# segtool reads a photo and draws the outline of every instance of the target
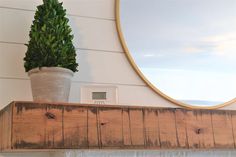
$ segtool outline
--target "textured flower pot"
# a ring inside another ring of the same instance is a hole
[[[71,70],[63,68],[57,67],[43,67],[41,68],[36,68],[29,71],[28,74],[30,78],[31,82],[31,86],[33,98],[34,101],[55,102],[68,102],[70,90],[71,82],[71,78],[73,77],[73,73]]]

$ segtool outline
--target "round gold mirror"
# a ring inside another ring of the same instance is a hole
[[[215,108],[233,103],[236,95],[236,0],[195,0],[191,1],[187,0],[117,0],[117,24],[119,33],[123,46],[132,65],[141,77],[153,90],[167,99],[179,105],[194,108]]]

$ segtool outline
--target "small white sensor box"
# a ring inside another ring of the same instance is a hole
[[[94,85],[90,85],[86,86],[82,86],[81,89],[81,95],[80,97],[81,103],[90,104],[109,104],[114,105],[118,104],[118,90],[116,86],[112,86]]]

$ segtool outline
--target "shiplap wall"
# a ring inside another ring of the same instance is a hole
[[[74,42],[76,46],[78,55],[78,61],[80,65],[79,72],[74,76],[70,97],[70,102],[80,102],[80,87],[84,85],[113,85],[118,87],[120,105],[148,105],[153,106],[178,107],[158,95],[148,88],[145,84],[136,74],[131,67],[126,58],[118,38],[115,23],[115,0],[64,0],[64,6],[67,10],[68,15],[73,32],[75,36]],[[37,5],[41,4],[41,0],[0,0],[0,109],[13,100],[32,100],[29,80],[23,68],[23,59],[26,49],[24,45],[28,40],[28,35],[34,14],[35,9]],[[30,156],[35,157],[43,156],[45,157],[52,156],[62,157],[103,156],[131,156],[135,157],[140,156],[158,156],[163,157],[182,156],[186,157],[193,156],[226,157],[235,155],[235,151],[117,151],[64,151],[66,152],[46,153],[48,152],[36,153],[1,153],[0,157]],[[224,109],[235,109],[234,104]]]
[[[68,15],[73,32],[75,36],[74,41],[78,56],[78,61],[80,65],[79,72],[74,75],[70,96],[70,102],[80,102],[80,87],[86,85],[112,85],[118,87],[118,101],[120,105],[139,105],[162,106],[175,106],[163,99],[148,88],[142,80],[135,73],[129,63],[124,53],[118,37],[115,22],[115,0],[64,0],[64,6],[67,10]],[[41,0],[0,0],[0,100],[1,108],[13,100],[32,100],[29,80],[27,75],[24,71],[23,64],[23,59],[26,49],[25,43],[29,40],[28,36],[35,10],[37,5],[41,4]]]
[[[68,15],[73,32],[75,36],[74,43],[77,50],[78,57],[77,59],[80,65],[79,72],[74,75],[70,96],[70,102],[80,102],[80,87],[86,85],[113,85],[118,87],[118,101],[120,105],[146,105],[153,106],[176,107],[176,106],[158,95],[150,89],[146,85],[133,70],[128,61],[124,53],[118,37],[115,22],[115,0],[64,0],[64,6],[67,10]],[[24,45],[29,39],[28,35],[35,11],[37,5],[41,4],[42,0],[0,0],[0,108],[6,105],[13,100],[32,100],[29,80],[27,75],[24,71],[23,64],[23,59],[26,49]],[[234,104],[226,108],[234,109]]]
[[[143,105],[169,107],[178,107],[164,99],[150,89],[139,77],[134,71],[128,61],[124,53],[118,37],[115,22],[115,0],[64,0],[64,6],[67,10],[68,15],[73,32],[75,36],[74,41],[77,51],[78,57],[77,59],[80,65],[79,72],[74,75],[70,96],[70,102],[80,102],[80,87],[86,85],[110,85],[118,87],[118,103],[121,105]],[[23,68],[23,58],[27,48],[24,45],[29,39],[28,35],[35,11],[37,5],[41,4],[42,0],[0,0],[0,109],[6,105],[11,101],[16,100],[32,100],[32,98],[29,79]],[[234,109],[235,104],[227,107],[225,109]]]

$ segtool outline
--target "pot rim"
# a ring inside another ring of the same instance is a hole
[[[71,75],[72,77],[74,74],[75,73],[71,70],[66,68],[60,67],[40,67],[40,68],[38,67],[36,68],[34,68],[29,71],[28,70],[28,74],[29,76],[33,74],[33,73],[46,72],[56,72],[67,73]]]

